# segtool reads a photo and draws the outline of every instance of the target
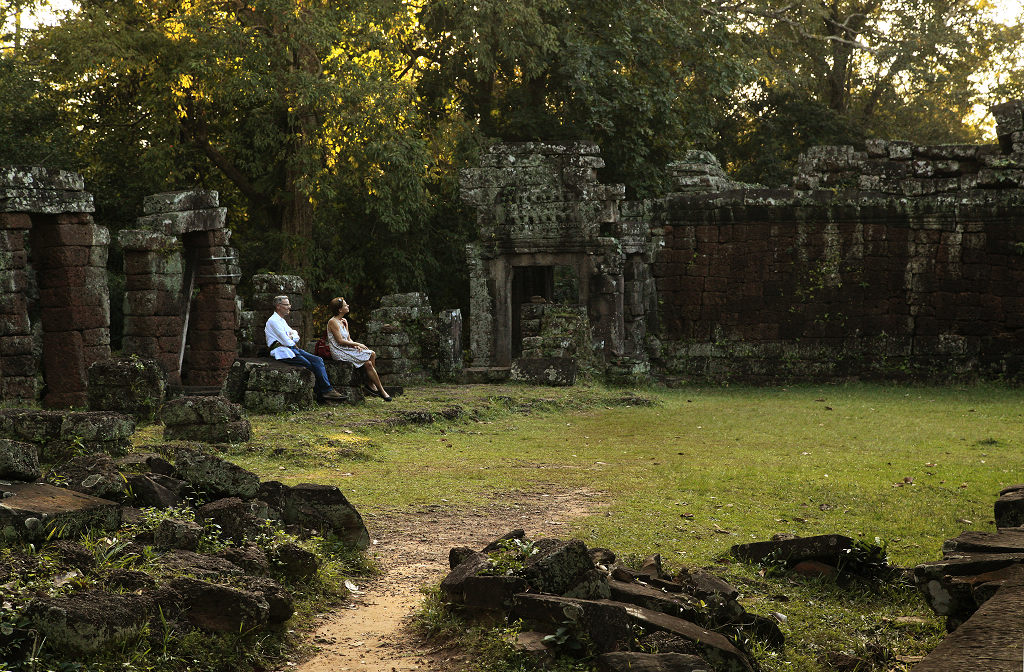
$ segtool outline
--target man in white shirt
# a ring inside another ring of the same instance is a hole
[[[265,327],[265,335],[271,357],[289,364],[303,367],[312,371],[316,377],[315,391],[319,399],[332,400],[344,399],[343,395],[334,390],[328,378],[322,358],[297,347],[299,335],[284,319],[290,312],[290,299],[282,295],[274,298],[274,313],[268,320]]]

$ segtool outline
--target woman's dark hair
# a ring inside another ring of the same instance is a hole
[[[329,304],[332,314],[336,316],[340,311],[342,305],[344,301],[344,297],[338,297],[331,300]]]

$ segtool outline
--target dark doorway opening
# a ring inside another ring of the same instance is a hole
[[[522,339],[521,308],[523,304],[537,302],[551,302],[553,298],[554,284],[554,266],[520,266],[513,269],[511,297],[512,301],[512,327],[511,334],[512,358],[519,358],[522,353]]]

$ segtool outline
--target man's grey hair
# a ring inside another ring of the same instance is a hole
[[[285,295],[280,295],[273,298],[273,304],[275,307],[285,302],[285,301],[289,301],[289,297]]]

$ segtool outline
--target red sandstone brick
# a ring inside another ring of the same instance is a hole
[[[34,227],[31,233],[31,242],[34,249],[41,250],[46,248],[66,246],[92,246],[94,238],[94,227],[90,221],[85,223],[71,224],[49,224]]]
[[[20,293],[4,293],[0,295],[0,315],[10,315],[27,314],[27,304],[24,295]]]
[[[22,377],[8,376],[0,377],[0,399],[7,401],[18,400],[34,401],[37,397],[38,393],[38,383],[35,375]]]
[[[35,375],[37,367],[37,362],[35,357],[30,354],[21,354],[23,355],[5,356],[0,357],[0,373],[3,377],[12,376],[30,376]]]
[[[110,340],[110,329],[105,326],[100,328],[82,330],[82,337],[83,347],[106,346],[109,350]]]
[[[18,229],[23,230],[32,228],[32,221],[30,215],[23,213],[0,213],[0,229]]]
[[[102,286],[107,287],[107,274],[105,269],[86,266],[73,266],[71,267],[38,269],[38,281],[40,289],[46,289],[63,287]]]
[[[80,307],[100,307],[108,304],[107,286],[92,287],[84,286],[64,287],[40,289],[40,303],[47,308]]]
[[[109,327],[110,323],[108,306],[82,306],[44,307],[41,313],[44,330],[64,329],[71,327],[82,330]]]
[[[200,386],[221,386],[226,376],[226,371],[222,370],[218,371],[190,371],[186,373],[186,384]]]
[[[224,299],[233,301],[237,295],[237,291],[235,286],[231,284],[225,284],[204,285],[201,289],[200,294],[208,300],[213,299]]]
[[[237,356],[236,352],[232,350],[231,352],[215,351],[191,351],[189,358],[189,366],[190,370],[225,370],[229,368]]]
[[[188,344],[195,350],[216,351],[229,351],[233,353],[237,351],[237,338],[234,330],[220,330],[216,331],[207,331],[193,332],[189,334]]]
[[[193,302],[193,308],[194,312],[230,313],[233,314],[236,310],[236,303],[234,298],[225,298],[209,296],[201,292]]]
[[[136,316],[126,315],[124,319],[124,331],[126,335],[155,337],[180,335],[183,330],[183,324],[180,317],[168,316]]]
[[[718,227],[716,226],[701,225],[696,227],[696,240],[700,243],[718,243]]]
[[[83,357],[84,365],[86,369],[95,362],[109,359],[111,355],[109,345],[96,345],[98,346],[84,347],[83,350]]]
[[[156,337],[131,335],[126,333],[122,340],[122,350],[125,355],[137,355],[141,357],[154,358],[162,352],[159,348],[159,343]]]
[[[42,400],[42,404],[45,408],[50,409],[85,407],[87,404],[87,396],[84,390],[76,392],[68,392],[56,391],[51,388]]]
[[[29,334],[31,328],[27,312],[21,313],[0,315],[0,336],[17,336]]]
[[[90,247],[82,246],[59,246],[33,250],[33,257],[42,267],[46,268],[80,266],[88,266],[90,256]]]
[[[23,270],[15,270],[6,273],[0,274],[0,292],[8,293],[13,292],[24,292],[27,285],[27,273]]]
[[[25,232],[20,230],[0,230],[0,251],[11,252],[25,252]]]
[[[190,327],[200,331],[235,329],[237,322],[237,318],[235,312],[227,313],[219,313],[199,312],[197,311],[190,316]]]

